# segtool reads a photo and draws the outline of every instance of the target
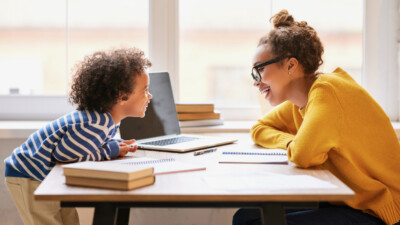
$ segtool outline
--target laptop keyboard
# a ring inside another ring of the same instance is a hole
[[[179,136],[181,137],[176,137],[168,139],[165,139],[161,140],[153,141],[142,143],[141,144],[151,145],[162,146],[174,144],[186,142],[194,140],[201,139],[197,137]]]

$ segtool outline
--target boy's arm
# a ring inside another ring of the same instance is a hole
[[[288,144],[293,140],[296,129],[294,123],[293,113],[293,109],[294,105],[288,101],[286,101],[275,108],[270,112],[262,118],[252,127],[251,131],[251,135],[254,142],[255,143],[266,148],[277,148],[286,149]]]
[[[113,139],[108,139],[107,135],[108,135],[109,130],[106,126],[94,125],[90,125],[86,124],[84,125],[73,125],[69,126],[67,130],[64,134],[62,139],[53,152],[53,156],[57,161],[62,162],[96,161],[107,160],[118,157],[119,153],[119,142]]]

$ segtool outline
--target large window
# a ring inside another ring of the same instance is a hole
[[[149,9],[147,0],[95,0],[73,1],[68,1],[68,26],[69,30],[68,39],[68,58],[69,66],[72,67],[86,55],[99,50],[106,50],[110,48],[127,47],[136,47],[148,53],[148,27]]]
[[[148,51],[148,0],[117,0],[113,1],[105,0],[65,1],[41,0],[19,0],[17,1],[2,1],[0,7],[0,94],[67,94],[71,72],[74,65],[86,55],[98,50],[105,50],[113,47],[130,46],[140,47],[143,51]]]
[[[338,67],[345,69],[375,97],[385,110],[391,107],[396,109],[388,116],[394,119],[398,118],[398,100],[397,55],[392,54],[397,47],[393,42],[399,36],[396,32],[399,4],[397,0],[382,0],[378,1],[350,0],[323,1],[315,0],[250,0],[246,1],[232,0],[89,0],[81,1],[63,0],[59,1],[47,0],[0,1],[0,104],[11,106],[0,110],[0,119],[7,119],[9,115],[22,110],[13,108],[15,99],[33,101],[24,95],[39,95],[38,102],[42,96],[58,94],[65,95],[68,89],[72,67],[85,56],[95,51],[123,46],[136,46],[148,53],[153,64],[151,71],[170,71],[176,99],[182,102],[214,102],[218,108],[229,111],[223,112],[225,119],[256,119],[261,106],[265,111],[271,108],[253,86],[250,75],[251,61],[259,39],[263,35],[271,28],[269,18],[281,9],[286,9],[298,20],[305,20],[317,30],[325,47],[324,62],[320,72],[329,72]],[[43,111],[39,106],[38,113]]]
[[[363,0],[339,0],[331,1],[309,0],[303,0],[299,1],[293,0],[273,0],[272,7],[273,14],[285,8],[294,16],[295,20],[304,20],[317,31],[324,46],[325,53],[323,57],[324,63],[320,69],[321,72],[332,72],[336,67],[340,67],[347,71],[355,80],[361,83],[362,57],[362,48],[363,8]]]
[[[219,1],[209,0],[185,0],[179,2],[180,20],[180,83],[180,101],[187,102],[213,102],[219,105],[253,105],[258,104],[258,94],[256,89],[252,87],[252,80],[250,74],[252,56],[257,44],[258,40],[267,30],[266,21],[269,14],[269,5],[267,0],[234,1],[224,0]]]
[[[0,10],[0,94],[46,94],[51,93],[55,90],[59,90],[64,93],[66,86],[66,79],[65,75],[66,67],[66,54],[65,39],[66,35],[65,22],[65,2],[60,1],[42,0],[35,1],[23,0],[19,1],[1,1]]]
[[[251,62],[255,50],[260,37],[267,33],[270,28],[269,17],[282,9],[286,9],[298,20],[305,20],[317,30],[325,47],[324,64],[321,69],[322,73],[332,71],[337,67],[341,67],[348,71],[357,81],[361,81],[362,47],[362,36],[363,0],[320,1],[316,0],[275,0],[271,1],[263,0],[236,1],[226,0],[215,1],[211,0],[183,0],[179,2],[180,20],[180,59],[179,63],[180,85],[180,100],[191,102],[196,101],[213,102],[220,106],[241,106],[258,105],[260,101],[266,104],[252,85],[252,80],[250,76]]]

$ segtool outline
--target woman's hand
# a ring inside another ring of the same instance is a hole
[[[129,152],[136,152],[137,148],[137,145],[131,146],[136,141],[133,139],[131,140],[125,140],[119,143],[120,150],[119,151],[119,155],[117,155],[123,157]]]

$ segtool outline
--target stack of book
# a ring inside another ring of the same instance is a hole
[[[176,110],[178,114],[178,118],[180,126],[181,127],[207,126],[218,125],[223,124],[223,120],[220,112],[216,111],[214,107],[214,104],[210,103],[197,103],[193,104],[187,103],[176,103]]]
[[[154,171],[154,167],[145,167],[131,166],[122,164],[98,162],[86,161],[87,162],[82,162],[63,165],[63,172],[66,178],[66,184],[69,185],[85,186],[90,187],[104,188],[124,190],[129,190],[150,185],[155,182]]]

